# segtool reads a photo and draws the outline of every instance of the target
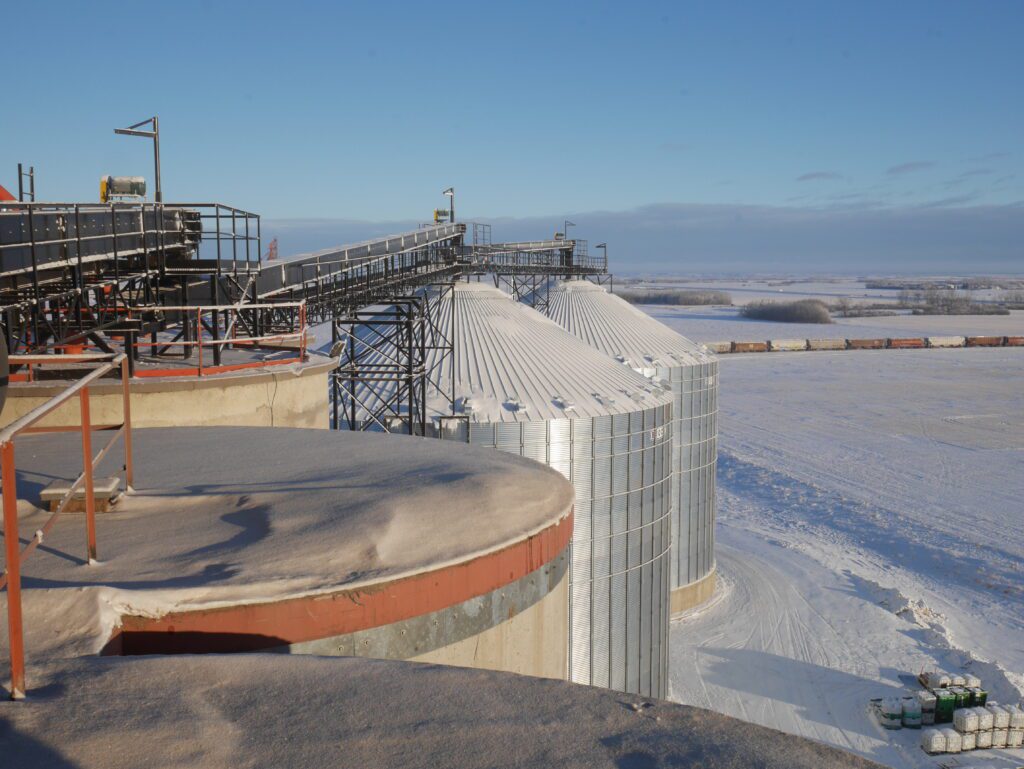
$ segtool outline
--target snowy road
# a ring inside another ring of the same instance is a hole
[[[960,350],[952,351],[755,356],[722,360],[719,562],[724,589],[714,606],[672,626],[672,697],[839,746],[898,768],[937,765],[916,747],[917,732],[882,733],[866,713],[866,700],[902,691],[910,674],[926,666],[970,670],[981,677],[997,701],[1017,701],[1024,681],[1024,523],[1024,350]],[[969,755],[1002,766],[1024,763],[1021,751]]]

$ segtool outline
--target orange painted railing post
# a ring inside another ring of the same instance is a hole
[[[0,473],[2,477],[2,499],[5,541],[9,647],[10,651],[11,683],[10,698],[16,700],[25,698],[24,649],[20,584],[20,542],[18,534],[18,519],[14,443],[8,441],[0,444]]]
[[[97,557],[95,519],[95,508],[93,474],[93,457],[91,445],[91,426],[89,392],[89,388],[85,387],[79,392],[81,411],[82,446],[85,481],[85,496],[87,543],[87,558],[90,565]]]
[[[196,312],[197,316],[197,331],[198,353],[198,376],[202,376],[203,372],[203,348],[202,335],[201,312],[201,308],[198,308]]]
[[[126,492],[133,488],[132,430],[131,425],[130,381],[128,361],[126,357],[121,363],[121,372],[123,403],[124,454],[125,458],[124,468],[125,474]]]

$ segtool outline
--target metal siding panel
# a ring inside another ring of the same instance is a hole
[[[611,640],[609,651],[611,678],[611,688],[625,692],[627,676],[626,664],[627,654],[626,646],[627,628],[626,599],[626,574],[617,574],[611,578],[610,597],[611,614],[609,623]]]
[[[592,641],[593,657],[591,673],[593,685],[607,687],[611,685],[609,649],[610,617],[610,593],[611,579],[605,578],[596,580],[593,584],[592,599]],[[605,553],[604,557],[607,561],[607,546],[604,547]]]

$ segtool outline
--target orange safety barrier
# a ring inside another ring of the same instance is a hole
[[[0,590],[7,589],[8,626],[11,678],[10,699],[23,699],[26,691],[21,590],[21,566],[55,525],[77,492],[84,487],[86,515],[87,563],[93,564],[97,556],[93,476],[97,467],[119,438],[123,438],[125,461],[123,467],[126,489],[131,487],[133,479],[128,358],[125,354],[79,355],[11,355],[9,361],[13,364],[36,365],[80,363],[96,366],[92,371],[64,390],[0,431],[0,468],[5,548],[5,569],[0,581]],[[83,457],[83,470],[56,507],[53,513],[23,549],[19,549],[15,441],[16,436],[42,432],[80,432]],[[118,425],[91,425],[89,386],[104,375],[119,368],[122,387],[123,421]],[[79,400],[81,421],[78,427],[35,427],[37,422],[76,396]],[[94,457],[92,451],[92,430],[114,430],[114,435]]]

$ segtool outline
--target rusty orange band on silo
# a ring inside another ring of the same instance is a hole
[[[355,589],[341,590],[273,601],[169,613],[160,617],[123,616],[120,631],[127,635],[135,633],[179,633],[265,637],[283,643],[295,643],[331,637],[382,626],[440,610],[489,593],[522,578],[552,561],[568,547],[573,533],[573,515],[572,511],[550,527],[504,549],[439,569]]]

